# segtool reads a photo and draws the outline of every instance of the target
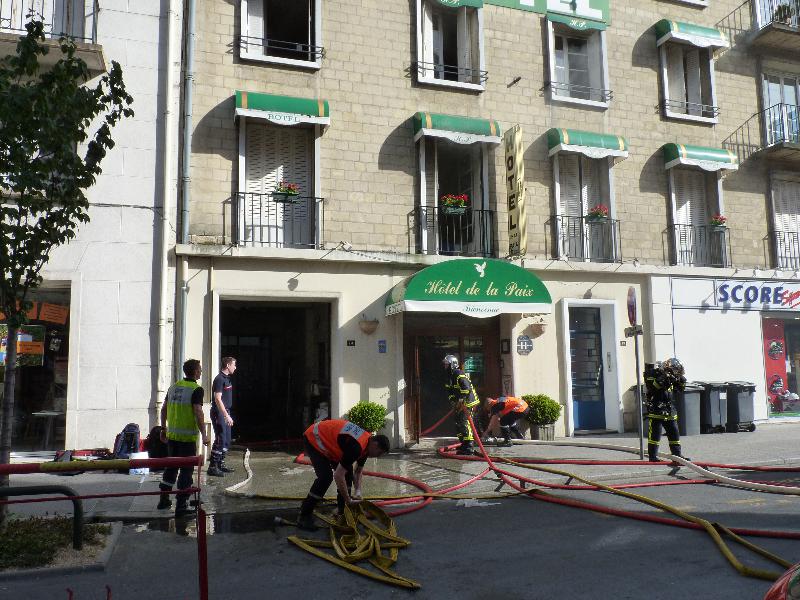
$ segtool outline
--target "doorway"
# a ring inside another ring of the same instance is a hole
[[[405,405],[406,439],[417,440],[421,437],[455,436],[454,418],[444,418],[451,409],[446,388],[448,374],[441,363],[445,355],[452,354],[458,357],[465,371],[469,376],[480,400],[490,396],[502,394],[499,364],[499,318],[479,319],[458,315],[425,315],[406,313],[404,318],[405,356],[406,381],[410,383],[410,395]]]
[[[237,358],[237,370],[233,377],[233,439],[238,443],[299,439],[319,410],[330,414],[330,305],[326,303],[292,303],[237,301],[222,301],[220,307],[220,356],[231,356]]]
[[[575,430],[597,430],[606,428],[605,409],[603,350],[600,308],[594,307],[569,307],[570,360],[570,369],[572,389],[572,404]]]

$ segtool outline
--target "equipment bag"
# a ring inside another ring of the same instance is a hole
[[[132,454],[140,451],[141,440],[140,435],[140,429],[137,423],[129,423],[116,437],[114,445],[113,456],[116,459],[129,459]]]
[[[144,448],[148,453],[150,458],[164,458],[168,456],[167,444],[161,441],[161,435],[163,428],[157,425],[152,428],[144,443]]]

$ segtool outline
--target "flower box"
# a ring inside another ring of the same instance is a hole
[[[462,215],[466,214],[468,207],[464,206],[448,206],[446,205],[441,207],[442,213],[446,215]]]
[[[299,197],[297,193],[285,192],[275,192],[273,195],[273,200],[278,203],[283,203],[294,204],[299,201]]]
[[[445,194],[440,197],[440,208],[443,215],[465,215],[469,207],[469,197],[465,194]]]

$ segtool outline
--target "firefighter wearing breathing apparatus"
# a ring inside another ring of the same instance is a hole
[[[460,367],[459,361],[456,356],[449,354],[443,358],[443,365],[447,372],[448,378],[446,388],[449,394],[448,398],[454,412],[457,436],[461,443],[456,453],[460,455],[469,455],[473,453],[474,435],[469,419],[473,414],[474,409],[480,402],[468,375]]]
[[[659,460],[657,456],[662,429],[666,432],[669,444],[670,453],[676,456],[682,456],[680,438],[677,422],[678,417],[674,401],[674,392],[684,390],[686,383],[683,366],[677,358],[670,358],[665,361],[645,370],[646,398],[646,406],[648,422],[648,454],[650,462],[655,462]]]

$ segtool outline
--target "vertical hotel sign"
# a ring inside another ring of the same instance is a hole
[[[509,256],[522,256],[526,254],[527,244],[527,224],[525,211],[524,198],[525,189],[524,182],[523,142],[520,125],[518,124],[506,131],[504,135],[505,159],[506,170],[505,174],[508,204]]]

